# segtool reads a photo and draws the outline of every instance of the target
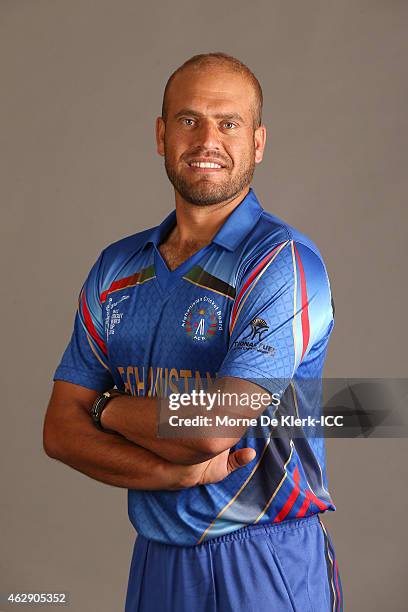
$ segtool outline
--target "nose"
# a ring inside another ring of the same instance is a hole
[[[220,149],[220,140],[219,133],[217,125],[208,120],[201,120],[199,128],[196,132],[197,144],[207,149]]]

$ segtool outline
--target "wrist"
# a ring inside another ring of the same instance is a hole
[[[176,490],[190,488],[196,486],[200,483],[200,478],[202,473],[202,469],[200,470],[199,466],[195,465],[187,465],[173,464],[169,463],[168,469],[171,473],[172,488]]]
[[[107,391],[106,391],[96,398],[92,406],[91,411],[91,417],[95,427],[108,433],[116,433],[116,429],[114,426],[109,428],[105,419],[103,421],[104,414],[109,408],[110,403],[121,394],[117,389],[112,389]]]
[[[100,420],[101,425],[104,429],[115,430],[114,423],[114,417],[113,404],[118,397],[113,397],[109,402],[106,407],[103,411],[101,415]]]
[[[197,477],[197,473],[193,466],[188,466],[172,463],[166,460],[163,460],[157,464],[154,469],[156,478],[154,479],[162,483],[162,490],[180,490],[192,487],[198,484],[199,477]]]

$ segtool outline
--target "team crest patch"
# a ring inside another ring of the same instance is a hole
[[[215,302],[213,298],[207,296],[203,296],[195,300],[188,308],[184,314],[181,324],[186,333],[193,341],[200,342],[209,341],[217,335],[223,328],[222,311],[219,305]]]

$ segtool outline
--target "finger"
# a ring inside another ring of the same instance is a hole
[[[236,469],[244,466],[251,462],[255,458],[256,454],[255,450],[251,448],[244,448],[235,451],[229,454],[228,463],[230,473]]]

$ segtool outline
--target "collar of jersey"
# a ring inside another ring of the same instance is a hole
[[[214,237],[212,242],[230,251],[234,251],[254,227],[262,213],[263,209],[256,197],[254,192],[251,188],[246,196],[230,215]],[[162,222],[159,226],[155,227],[147,237],[142,247],[143,249],[148,243],[153,244],[157,247],[170,230],[176,223],[176,212],[174,209]]]

